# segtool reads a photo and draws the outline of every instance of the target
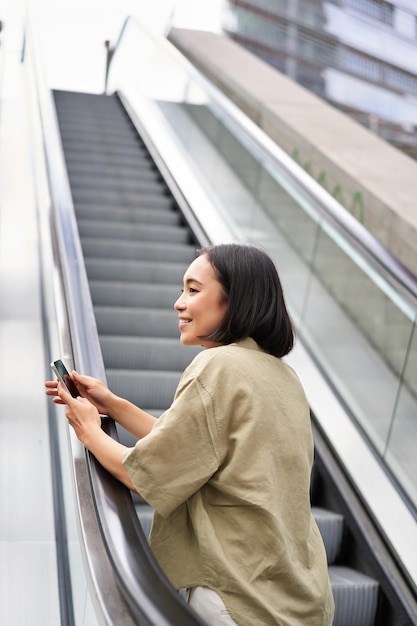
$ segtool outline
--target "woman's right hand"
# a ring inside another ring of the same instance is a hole
[[[114,395],[103,382],[96,378],[90,376],[80,375],[75,371],[71,371],[71,378],[75,384],[81,396],[89,400],[97,409],[102,415],[109,415],[111,411],[111,406]],[[59,397],[57,391],[58,381],[46,381],[45,385],[46,389],[46,395],[53,396],[53,401],[58,404],[65,404]]]

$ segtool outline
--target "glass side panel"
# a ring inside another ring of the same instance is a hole
[[[416,393],[415,387],[417,379],[417,317],[410,333],[410,340],[404,364],[399,391],[397,404],[392,417],[391,430],[388,437],[384,457],[385,461],[403,486],[414,504],[417,502],[417,484],[415,478],[417,474],[417,456],[416,452],[417,428]]]
[[[322,230],[317,247],[313,267],[314,278],[311,283],[302,326],[302,330],[316,355],[355,417],[382,455],[384,449],[397,396],[399,371],[405,358],[410,330],[412,324],[378,287],[366,273],[362,271],[329,234]],[[398,329],[395,351],[386,349],[390,342],[385,339],[391,332],[391,321]]]

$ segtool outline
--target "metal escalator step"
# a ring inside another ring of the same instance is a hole
[[[334,563],[340,552],[343,536],[344,519],[342,515],[329,510],[317,507],[312,507],[312,512],[319,529],[322,536],[326,551],[328,563],[330,565]]]
[[[100,173],[91,171],[86,168],[84,172],[80,173],[74,173],[70,172],[69,176],[71,187],[77,188],[93,188],[100,187],[103,189],[109,189],[113,187],[119,187],[123,186],[126,190],[137,192],[141,191],[141,185],[148,182],[154,183],[159,185],[163,184],[159,176],[153,171],[149,169],[137,168],[136,175],[124,176],[123,171],[118,168],[112,168],[108,167],[106,172],[101,171]]]
[[[96,280],[127,281],[144,283],[145,282],[177,285],[179,290],[182,283],[182,278],[186,267],[182,264],[155,262],[106,259],[86,258],[85,263],[89,280]]]
[[[73,197],[74,205],[81,203],[86,205],[90,203],[94,205],[100,203],[103,207],[116,205],[127,208],[148,208],[154,206],[161,206],[161,199],[163,195],[159,189],[152,189],[144,185],[143,190],[139,193],[131,193],[122,191],[113,193],[109,191],[105,192],[99,191],[95,192],[91,190],[73,190]]]
[[[69,171],[72,172],[73,167],[79,163],[84,164],[111,164],[119,170],[121,165],[134,167],[139,168],[148,166],[149,162],[141,146],[113,146],[109,145],[105,146],[94,145],[91,142],[83,144],[79,144],[77,150],[72,146],[68,146],[63,145],[65,153]]]
[[[58,119],[64,122],[65,126],[68,130],[72,127],[82,128],[88,126],[91,128],[115,128],[120,129],[132,127],[127,117],[121,113],[121,106],[117,99],[109,98],[105,101],[98,104],[94,102],[92,106],[84,100],[79,101],[78,97],[73,97],[74,94],[67,95],[63,98],[59,98],[55,91],[55,100],[57,107]]]
[[[92,125],[90,120],[85,123],[83,119],[79,118],[75,122],[61,117],[60,122],[60,134],[64,143],[69,140],[77,138],[85,140],[90,138],[94,139],[99,135],[102,139],[110,141],[115,140],[119,141],[125,139],[129,141],[132,139],[132,125],[126,120],[121,120],[121,123],[106,125],[100,124],[98,119],[96,120],[99,124]],[[136,143],[141,144],[140,138],[136,137]]]
[[[99,211],[100,207],[104,211],[119,209],[133,214],[134,211],[153,210],[157,210],[172,211],[174,206],[174,202],[172,198],[166,195],[143,194],[138,195],[135,203],[132,203],[128,206],[124,206],[120,203],[110,202],[105,203],[96,201],[90,198],[86,202],[78,198],[74,203],[75,207],[80,213],[85,210],[91,211],[94,210]]]
[[[90,159],[78,159],[67,163],[70,181],[77,180],[81,183],[84,177],[88,182],[94,176],[97,180],[106,178],[110,176],[116,176],[121,180],[128,182],[139,178],[154,177],[155,180],[160,180],[160,176],[151,163],[136,158],[134,163],[130,158],[124,166],[119,160],[115,160],[113,163],[109,163],[107,159],[100,163],[96,158],[93,163]]]
[[[185,346],[180,343],[179,339],[141,337],[127,336],[100,336],[101,348],[105,365],[108,369],[140,370],[183,371],[201,350],[200,346]]]
[[[92,300],[94,305],[112,305],[134,307],[171,308],[180,295],[180,290],[178,286],[166,285],[158,284],[154,285],[146,283],[134,283],[115,281],[90,281],[90,288]]]
[[[135,508],[143,531],[146,537],[149,538],[150,533],[152,525],[154,514],[154,510],[151,506],[147,504],[142,502],[137,502],[139,503],[135,503]]]
[[[84,237],[81,242],[85,254],[95,257],[126,259],[172,262],[190,264],[195,256],[196,246],[191,245],[168,244],[170,243],[159,244],[155,242],[141,242],[139,246],[138,242],[120,241],[112,239],[105,239],[99,240]]]
[[[144,335],[148,337],[169,337],[174,338],[179,341],[178,319],[173,309],[136,308],[132,307],[102,306],[95,306],[94,308],[96,321],[99,334],[102,335],[111,334],[137,336]]]
[[[78,219],[78,228],[81,237],[98,238],[131,240],[132,241],[145,241],[168,242],[181,244],[185,244],[189,242],[189,230],[178,225],[176,226],[134,223],[123,223],[111,221],[107,222],[103,220],[94,220]]]
[[[181,224],[181,216],[168,205],[166,207],[140,208],[125,208],[116,206],[112,207],[104,207],[100,205],[85,204],[77,203],[76,207],[76,213],[78,218],[92,220],[101,219],[105,221],[124,222],[154,224],[173,226]]]
[[[59,114],[63,114],[68,119],[82,119],[97,122],[97,118],[101,120],[105,119],[107,123],[116,124],[128,121],[124,116],[116,115],[117,111],[120,115],[120,104],[116,97],[102,97],[99,95],[80,93],[54,91],[55,102],[59,105]]]
[[[347,567],[339,566],[329,566],[329,575],[335,603],[335,614],[333,622],[333,626],[374,626],[378,600],[379,585],[377,581],[357,571]]]
[[[140,201],[140,194],[152,195],[163,194],[165,191],[161,184],[155,181],[138,181],[138,187],[139,191],[133,192],[120,188],[119,190],[105,189],[89,189],[81,188],[72,190],[73,199],[75,204],[79,200],[83,202],[91,201],[95,203],[100,202],[105,205],[112,204],[119,204],[127,206],[141,206]]]
[[[121,172],[135,172],[140,169],[145,169],[154,171],[154,167],[145,154],[138,149],[137,154],[128,156],[97,153],[94,157],[94,161],[90,156],[78,151],[70,150],[65,151],[66,162],[69,173],[75,172],[79,171],[80,167],[92,168],[105,167],[111,167],[116,169]]]
[[[116,394],[127,399],[138,406],[143,407],[153,407],[154,409],[165,410],[172,403],[179,380],[182,372],[150,371],[144,371],[120,369],[116,370],[106,369],[106,375],[109,388]]]
[[[121,111],[121,105],[117,98],[109,97],[102,100],[104,101],[89,102],[84,98],[74,97],[74,94],[67,93],[61,98],[55,91],[55,101],[57,105],[58,113],[58,117],[66,120],[83,122],[86,124],[90,123],[93,128],[101,123],[107,126],[119,126],[128,124],[128,118],[124,115],[120,115]]]
[[[105,132],[98,132],[90,126],[89,130],[74,130],[69,133],[61,132],[61,137],[64,148],[72,149],[83,152],[86,145],[92,150],[102,152],[117,150],[123,150],[127,149],[136,151],[138,147],[141,148],[142,144],[138,137],[133,132],[117,133],[110,135]]]
[[[62,137],[62,143],[64,150],[77,152],[80,154],[128,154],[137,155],[143,148],[138,138],[133,135],[122,137],[103,137],[102,133],[90,132],[78,136],[74,133],[67,137]]]
[[[118,157],[135,157],[140,150],[140,146],[132,145],[123,145],[107,144],[102,146],[86,142],[82,145],[78,142],[70,143],[63,147],[68,156],[83,154],[85,158],[87,156],[94,160],[95,155]]]

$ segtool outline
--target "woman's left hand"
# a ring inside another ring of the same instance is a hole
[[[72,426],[78,439],[88,448],[92,437],[97,433],[97,430],[101,430],[101,420],[100,415],[96,407],[88,400],[80,396],[73,398],[69,392],[59,383],[57,387],[58,396],[66,406],[66,416],[70,425]]]

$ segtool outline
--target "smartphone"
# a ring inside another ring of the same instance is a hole
[[[80,394],[71,378],[69,373],[65,366],[61,360],[56,360],[51,363],[51,367],[59,380],[74,398],[80,396]]]

